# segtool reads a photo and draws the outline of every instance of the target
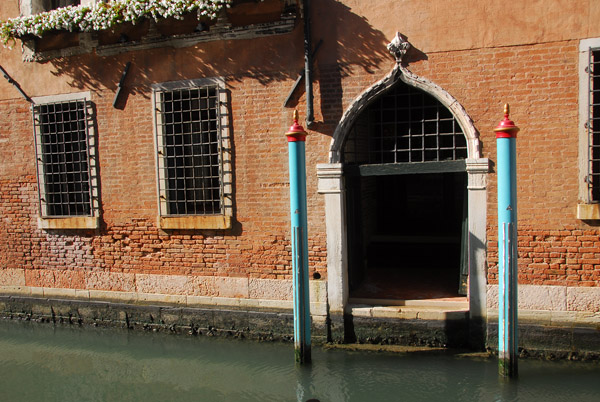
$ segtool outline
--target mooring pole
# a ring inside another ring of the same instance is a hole
[[[518,308],[517,299],[517,257],[517,204],[516,181],[516,136],[519,129],[509,118],[509,107],[507,103],[504,107],[504,118],[495,129],[497,141],[497,180],[498,202],[498,237],[499,259],[498,269],[499,295],[499,323],[498,327],[499,345],[499,371],[502,376],[511,378],[518,377],[518,321],[517,312]]]
[[[288,142],[289,160],[290,188],[291,233],[293,280],[294,330],[295,360],[299,363],[309,363],[311,359],[311,326],[308,269],[307,205],[306,188],[305,143],[307,132],[298,123],[298,113],[295,109],[293,117],[294,122],[286,134]]]

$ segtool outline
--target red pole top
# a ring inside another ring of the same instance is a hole
[[[510,111],[509,104],[504,104],[504,118],[494,130],[496,133],[496,138],[516,138],[517,133],[520,129],[514,123],[514,122],[509,119],[509,113]]]
[[[293,142],[300,141],[304,142],[306,137],[307,133],[302,126],[298,124],[298,113],[295,109],[293,115],[294,122],[286,134],[288,142]]]

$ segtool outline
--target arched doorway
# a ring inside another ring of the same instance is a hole
[[[465,160],[468,156],[467,141],[460,125],[449,109],[433,96],[423,90],[399,81],[378,96],[358,115],[349,129],[342,146],[341,159],[346,180],[346,211],[350,297],[357,299],[428,299],[466,296],[468,279],[466,168]]]
[[[431,95],[449,111],[459,125],[466,140],[467,152],[467,159],[448,161],[445,163],[463,164],[459,171],[466,176],[466,201],[462,200],[467,209],[466,231],[467,241],[461,244],[466,245],[468,281],[469,332],[480,340],[485,338],[486,304],[487,279],[486,274],[487,177],[490,162],[480,156],[480,148],[479,135],[467,113],[457,100],[444,90],[432,82],[415,75],[402,65],[402,55],[407,46],[398,35],[388,47],[396,57],[397,62],[388,75],[368,88],[355,99],[345,111],[334,133],[330,151],[330,162],[317,165],[318,190],[325,198],[325,216],[327,235],[327,264],[328,268],[327,291],[329,314],[333,329],[345,326],[344,318],[349,310],[350,278],[350,259],[354,250],[348,239],[348,209],[352,207],[352,180],[351,167],[347,168],[344,152],[352,127],[361,127],[354,124],[368,107],[396,84],[402,82],[414,88],[418,88]],[[433,166],[439,162],[423,162],[420,166]],[[403,168],[410,168],[411,164],[404,163]],[[367,165],[361,169],[371,169]],[[379,186],[387,187],[385,183]]]

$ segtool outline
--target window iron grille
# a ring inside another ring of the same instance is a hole
[[[49,10],[53,10],[64,7],[71,6],[76,6],[80,5],[80,0],[50,0]]]
[[[41,216],[47,217],[94,216],[93,197],[93,178],[90,172],[90,163],[93,156],[93,141],[89,128],[91,116],[89,112],[90,104],[84,99],[68,101],[33,105],[33,112],[38,180],[38,187]]]
[[[418,162],[443,161],[465,159],[467,155],[467,143],[460,125],[449,110],[430,94],[403,83],[398,83],[366,108],[357,119],[350,131],[344,150],[344,162],[358,164],[406,163]]]
[[[216,85],[155,91],[158,168],[158,182],[160,198],[160,216],[199,215],[216,215],[225,213],[223,170],[223,143],[221,122],[222,114],[221,107],[224,90]]]
[[[587,70],[589,79],[589,86],[588,99],[589,111],[587,123],[588,154],[587,161],[588,162],[586,179],[588,196],[588,201],[594,203],[600,202],[600,49],[590,49],[589,54],[589,62]]]

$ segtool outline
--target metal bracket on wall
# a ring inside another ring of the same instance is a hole
[[[304,69],[299,72],[299,75],[295,82],[286,99],[284,102],[284,107],[288,107],[288,105],[294,93],[298,87],[305,76],[305,69]],[[317,44],[314,49],[312,53],[312,58],[314,62],[314,60],[315,56],[323,42],[322,38]]]
[[[131,66],[131,62],[127,62],[127,63],[124,69],[114,97],[113,102],[113,107],[117,108],[117,104],[126,78],[130,67]]]
[[[19,92],[28,102],[33,103],[34,103],[32,99],[23,91],[18,82],[17,82],[13,79],[11,77],[2,66],[0,66],[0,70],[9,83],[15,87]]]

